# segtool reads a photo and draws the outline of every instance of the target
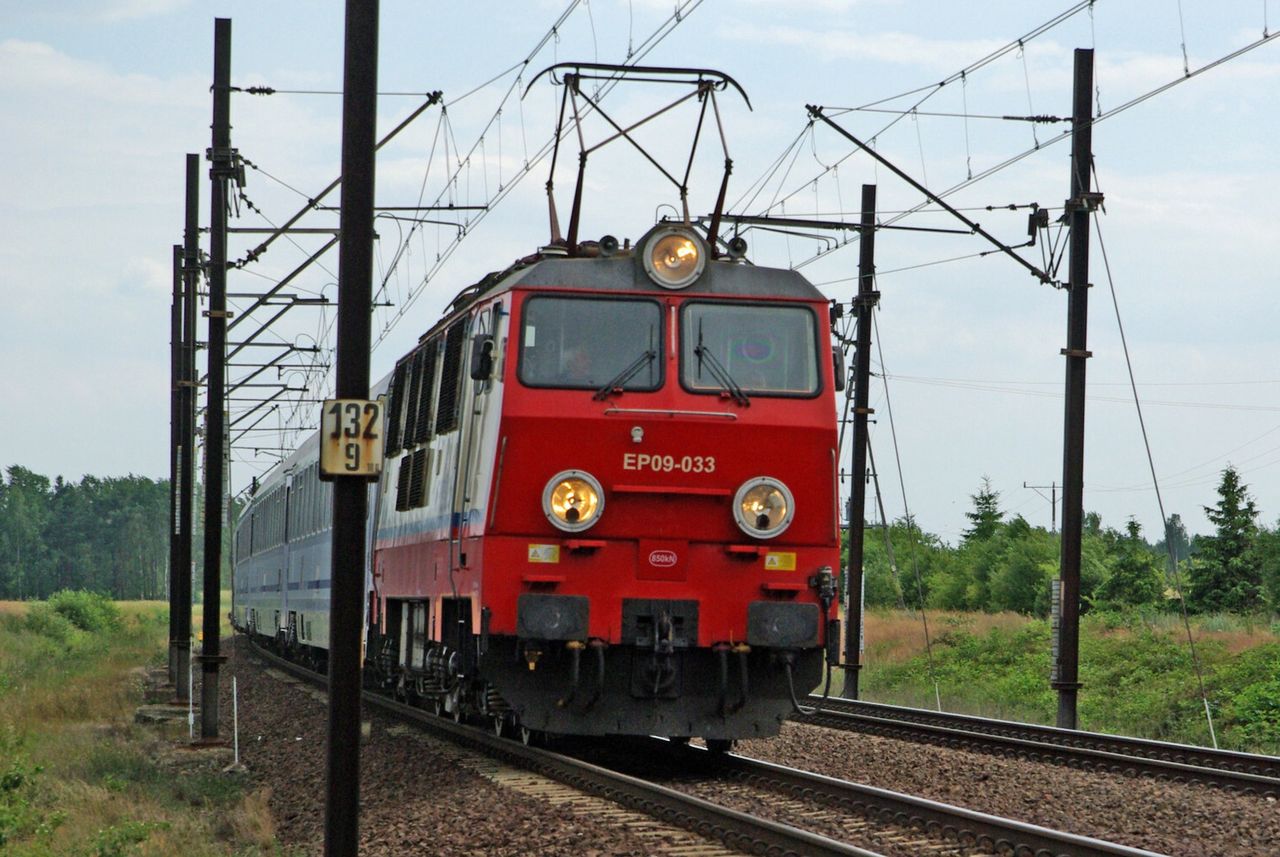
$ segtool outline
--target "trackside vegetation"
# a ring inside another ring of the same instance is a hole
[[[1049,686],[1051,629],[1049,621],[1016,615],[928,612],[932,659],[926,651],[920,617],[907,611],[876,609],[867,618],[862,697],[870,700],[933,709],[939,697],[944,710],[1053,725],[1057,705],[1056,694]],[[1199,685],[1180,617],[1156,613],[1095,611],[1082,618],[1080,724],[1082,729],[1209,746],[1210,742]],[[1211,614],[1192,617],[1192,625],[1219,744],[1225,748],[1280,755],[1280,624],[1269,625],[1233,615]]]
[[[1148,543],[1136,521],[1130,519],[1119,529],[1105,526],[1097,513],[1086,513],[1082,547],[1081,590],[1083,612],[1095,609],[1122,612],[1132,609],[1180,612],[1179,597],[1191,613],[1229,613],[1260,616],[1280,614],[1280,522],[1271,528],[1259,523],[1260,512],[1233,467],[1222,472],[1216,504],[1204,507],[1215,533],[1189,536],[1178,514],[1171,515],[1166,538]],[[909,606],[964,611],[1009,611],[1042,618],[1050,613],[1050,581],[1059,575],[1059,536],[1016,515],[1008,519],[999,509],[999,495],[985,479],[967,516],[971,524],[958,545],[950,545],[903,518],[886,527],[868,526],[864,551],[865,594],[867,606]]]
[[[169,482],[135,475],[101,478],[86,475],[78,482],[44,476],[14,464],[0,474],[0,599],[45,599],[58,590],[88,590],[107,594],[116,599],[162,599],[167,597],[168,561]],[[203,567],[202,539],[199,534],[201,491],[196,490],[194,566],[198,579]],[[229,527],[224,546],[224,578],[229,579]],[[203,590],[197,578],[194,593]],[[237,512],[233,502],[232,521]]]
[[[257,790],[244,776],[221,771],[226,760],[210,765],[188,750],[176,749],[187,732],[183,722],[180,736],[133,724],[133,712],[143,700],[142,664],[162,666],[166,656],[168,616],[159,603],[115,603],[102,596],[80,591],[59,591],[41,603],[0,602],[0,853],[10,857],[143,857],[180,854],[209,857],[279,855],[265,791]]]
[[[1171,517],[1166,538],[1151,544],[1133,519],[1119,529],[1104,526],[1098,514],[1087,514],[1083,533],[1080,724],[1086,729],[1198,744],[1210,743],[1197,671],[1183,622],[1185,604],[1220,745],[1277,755],[1280,746],[1280,523],[1268,528],[1235,469],[1223,470],[1215,504],[1204,508],[1215,532],[1189,537],[1177,514]],[[998,492],[984,479],[967,514],[970,525],[957,545],[950,545],[906,519],[868,530],[865,542],[866,653],[862,684],[867,699],[931,708],[940,700],[946,710],[1052,724],[1057,700],[1048,683],[1051,656],[1050,581],[1059,575],[1059,535],[1000,511]],[[921,606],[931,618],[932,664],[925,648]]]

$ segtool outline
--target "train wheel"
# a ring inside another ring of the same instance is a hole
[[[733,747],[733,739],[718,739],[706,738],[705,742],[708,750],[715,754],[721,754],[728,753]]]
[[[502,737],[506,729],[506,716],[503,714],[495,714],[491,716],[491,725],[493,733],[496,737]]]
[[[529,746],[536,743],[537,733],[525,726],[521,725],[519,729],[519,737],[522,744],[526,746]]]
[[[433,712],[436,716],[440,716],[443,714],[444,710],[443,698],[438,695],[432,698],[431,707]]]

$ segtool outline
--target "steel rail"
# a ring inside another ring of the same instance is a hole
[[[874,852],[803,830],[734,810],[666,787],[564,755],[497,736],[486,730],[455,722],[365,690],[362,702],[444,739],[549,778],[748,853],[776,855],[782,857],[882,857]],[[325,678],[300,665],[284,659],[251,643],[255,654],[283,671],[323,688],[326,684]]]
[[[1266,797],[1280,797],[1280,757],[1268,756],[1091,732],[860,701],[810,696],[810,702],[822,704],[818,715],[795,718],[797,722],[1013,756],[1086,769],[1118,772],[1129,771],[1171,782],[1196,782],[1235,792]]]

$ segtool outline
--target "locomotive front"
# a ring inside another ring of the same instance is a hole
[[[503,400],[496,441],[497,457],[484,536],[473,547],[482,551],[486,637],[479,671],[528,728],[561,733],[702,736],[714,742],[776,734],[795,698],[821,681],[825,646],[839,639],[833,602],[839,539],[834,388],[836,383],[826,299],[797,272],[751,266],[737,253],[713,260],[701,236],[682,224],[662,224],[628,251],[606,238],[593,258],[544,258],[508,280],[510,315],[507,341],[498,343]]]

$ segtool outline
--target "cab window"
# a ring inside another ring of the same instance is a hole
[[[732,382],[748,395],[805,397],[817,394],[820,388],[817,364],[816,321],[811,309],[801,306],[690,302],[683,307],[681,318],[681,382],[690,392],[719,394],[727,391],[726,381]]]
[[[662,382],[662,317],[660,305],[656,301],[560,296],[534,296],[525,301],[522,314],[519,378],[526,386],[584,389],[599,389],[610,383],[629,391],[650,391],[658,389]]]

